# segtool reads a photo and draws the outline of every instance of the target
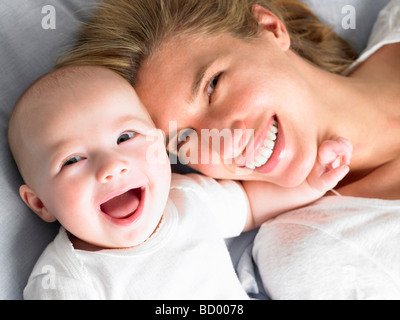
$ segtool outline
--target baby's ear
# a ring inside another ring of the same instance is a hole
[[[27,185],[22,185],[19,190],[20,195],[22,199],[30,209],[36,213],[40,218],[47,222],[51,223],[56,221],[56,219],[47,209],[44,205],[42,201],[37,196],[31,188]]]

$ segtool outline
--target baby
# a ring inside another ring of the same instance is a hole
[[[47,222],[59,221],[62,226],[54,241],[47,247],[34,268],[24,291],[24,299],[247,299],[233,268],[224,238],[236,236],[245,230],[259,226],[268,219],[280,213],[276,208],[273,213],[267,211],[269,203],[275,203],[274,208],[282,206],[282,211],[308,203],[322,196],[347,174],[352,149],[350,144],[342,138],[325,142],[320,146],[319,158],[308,180],[300,187],[286,190],[266,183],[245,184],[245,189],[240,183],[231,181],[218,181],[199,175],[172,175],[162,132],[156,130],[152,121],[133,89],[123,78],[108,69],[90,66],[63,68],[44,76],[26,91],[17,103],[10,120],[9,133],[9,145],[25,183],[20,189],[21,198],[37,215]],[[341,157],[345,163],[341,166],[331,165]],[[263,192],[264,185],[272,194]],[[150,159],[156,155],[158,160]],[[263,205],[257,205],[262,200]]]

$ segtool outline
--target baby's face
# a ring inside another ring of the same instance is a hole
[[[44,101],[29,121],[30,132],[27,137],[35,150],[25,161],[31,161],[35,184],[34,189],[48,211],[70,232],[79,239],[102,248],[118,248],[135,246],[144,242],[156,229],[162,216],[169,192],[171,172],[162,134],[154,128],[153,123],[132,88],[111,74],[110,77],[94,77],[93,81],[87,81],[67,88],[61,93]]]

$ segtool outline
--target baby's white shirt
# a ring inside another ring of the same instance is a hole
[[[248,299],[235,273],[224,239],[238,235],[243,231],[249,210],[248,200],[242,188],[232,181],[218,181],[198,175],[181,176],[174,174],[169,198],[162,222],[154,235],[144,243],[136,248],[91,252],[74,249],[65,229],[61,228],[56,238],[46,249],[35,266],[24,292],[24,299],[193,299]]]

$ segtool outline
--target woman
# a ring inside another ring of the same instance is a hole
[[[60,62],[60,66],[71,64],[99,64],[112,68],[126,77],[134,86],[158,127],[171,134],[171,121],[175,121],[177,130],[184,137],[202,136],[202,129],[239,132],[224,149],[211,147],[209,151],[221,160],[216,164],[192,161],[191,166],[204,174],[217,178],[265,181],[286,187],[294,187],[302,183],[311,170],[316,158],[317,148],[322,142],[342,135],[354,144],[351,171],[336,190],[343,198],[335,197],[335,203],[323,207],[323,213],[352,225],[358,223],[348,217],[370,211],[371,207],[386,207],[385,217],[392,217],[391,223],[397,223],[391,215],[398,210],[400,195],[400,68],[398,61],[400,54],[400,34],[399,17],[392,17],[390,25],[383,23],[389,20],[381,16],[381,34],[384,41],[375,46],[356,68],[348,69],[355,56],[351,48],[320,23],[301,2],[292,0],[239,0],[235,1],[213,0],[205,1],[159,0],[133,1],[105,1],[88,25],[83,28],[81,39],[74,50]],[[318,268],[325,271],[332,267],[338,279],[346,279],[342,272],[353,252],[343,253],[341,264],[321,264],[326,248],[334,248],[332,252],[348,251],[331,242],[324,250],[313,251],[323,235],[307,230],[305,220],[315,222],[316,217],[308,211],[304,214],[300,209],[302,222],[296,221],[297,229],[290,231],[293,236],[283,236],[288,230],[275,224],[287,225],[285,218],[294,219],[290,214],[279,218],[263,227],[258,237],[263,246],[255,246],[254,257],[262,268],[269,271],[262,275],[264,284],[273,298],[310,297],[363,297],[365,286],[359,286],[357,290],[345,290],[341,284],[327,293],[327,285],[319,286],[312,278],[320,274],[308,263],[309,273],[295,269],[310,252],[318,252]],[[257,162],[253,160],[260,154],[271,126],[276,121],[278,125],[277,141],[271,146],[272,154]],[[196,139],[181,139],[177,146],[193,152],[199,145]],[[393,0],[382,14],[393,15],[400,10],[399,0]],[[383,287],[380,293],[390,293],[390,297],[400,295],[396,279],[393,291]],[[369,252],[362,239],[349,247]],[[323,220],[317,230],[330,230],[331,220]],[[310,274],[309,278],[300,280],[308,286],[297,284],[297,274]],[[358,270],[356,276],[352,273],[351,284],[367,281],[358,277]],[[382,273],[393,269],[377,258],[376,264],[384,266]],[[254,140],[248,138],[244,133],[248,129],[254,130]],[[330,284],[343,283],[332,276]],[[318,207],[313,208],[319,218],[322,209]],[[287,281],[286,291],[281,288],[281,281]],[[349,213],[344,217],[335,215],[339,211]],[[399,235],[387,232],[394,239],[400,239]],[[356,196],[362,204],[349,201]],[[392,280],[400,276],[390,271]],[[189,134],[181,131],[186,128],[193,129]],[[305,246],[305,238],[314,240]],[[286,248],[280,252],[271,248]],[[373,203],[368,198],[380,199]]]

